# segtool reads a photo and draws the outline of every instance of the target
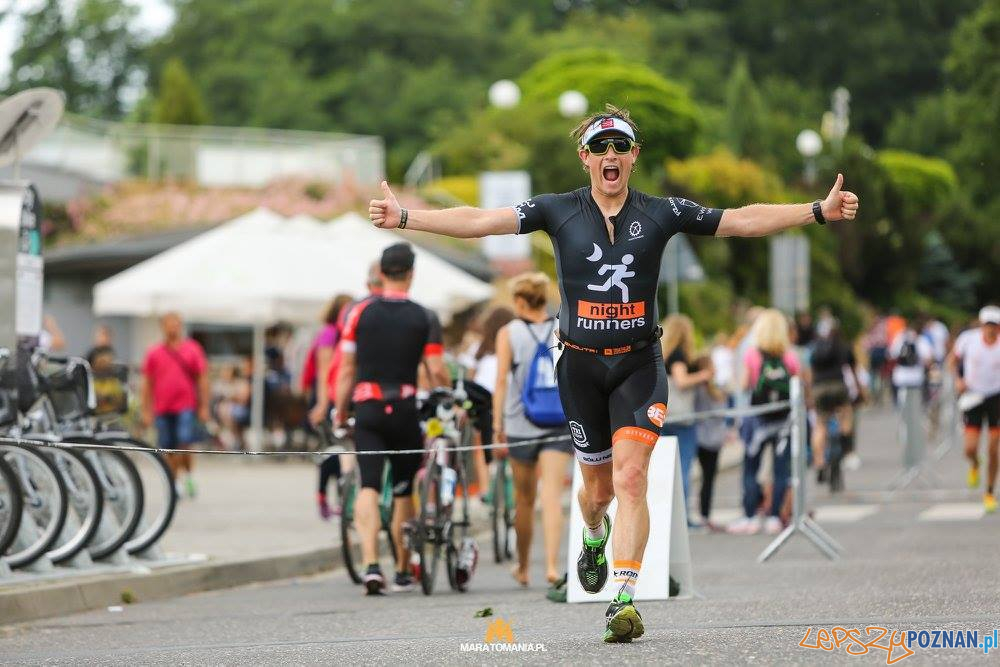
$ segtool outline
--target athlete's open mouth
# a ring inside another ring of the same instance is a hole
[[[609,165],[603,168],[603,176],[605,180],[611,182],[615,182],[619,179],[620,171],[618,167]]]

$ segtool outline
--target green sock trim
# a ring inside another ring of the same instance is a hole
[[[619,592],[616,598],[616,602],[621,602],[628,603],[632,601],[632,597],[625,592]]]

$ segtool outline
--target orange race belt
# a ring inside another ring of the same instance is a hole
[[[623,346],[614,347],[596,348],[575,343],[567,338],[564,333],[560,331],[557,336],[559,343],[560,349],[567,348],[583,352],[605,356],[614,356],[644,349],[655,343],[661,337],[663,332],[661,327],[657,326],[648,338],[639,340]]]

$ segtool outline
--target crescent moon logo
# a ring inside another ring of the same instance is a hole
[[[603,255],[601,248],[594,242],[594,250],[592,254],[587,257],[587,261],[596,262],[601,260]]]

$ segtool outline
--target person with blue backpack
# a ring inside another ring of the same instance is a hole
[[[516,318],[500,329],[496,338],[497,375],[493,401],[493,419],[494,439],[500,443],[514,443],[566,434],[566,439],[497,450],[499,456],[509,456],[513,473],[515,506],[515,527],[518,561],[512,574],[519,585],[528,586],[535,500],[540,480],[542,519],[547,582],[551,584],[560,579],[559,550],[563,529],[561,498],[566,474],[573,452],[556,383],[553,334],[557,322],[546,309],[550,281],[544,273],[526,273],[514,278],[511,284]]]

